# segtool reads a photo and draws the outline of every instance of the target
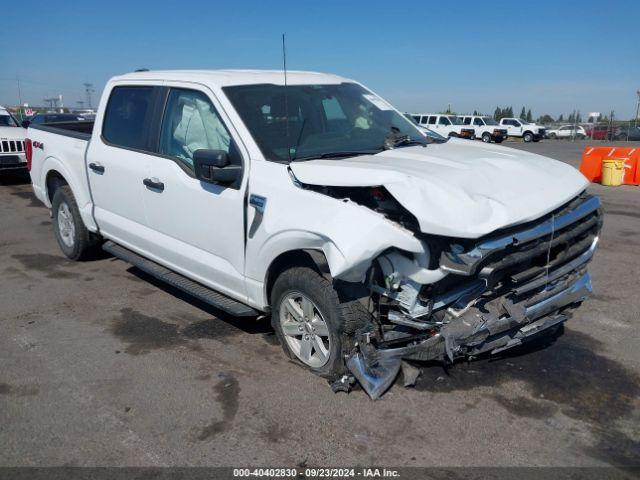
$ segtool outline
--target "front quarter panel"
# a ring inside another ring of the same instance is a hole
[[[261,287],[264,283],[271,263],[281,254],[292,250],[307,249],[321,250],[325,255],[332,277],[350,281],[362,281],[367,267],[378,254],[390,247],[416,253],[424,252],[422,244],[411,232],[388,220],[379,214],[348,200],[340,200],[296,186],[289,174],[287,165],[264,161],[253,161],[250,183],[250,194],[266,197],[266,205],[263,214],[258,213],[255,208],[248,206],[247,223],[246,277],[249,284],[248,291],[262,292],[263,297],[252,299],[257,303],[267,304],[268,300]]]

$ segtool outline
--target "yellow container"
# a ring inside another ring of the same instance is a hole
[[[611,186],[619,186],[623,183],[625,167],[624,160],[605,159],[602,163],[602,185]]]

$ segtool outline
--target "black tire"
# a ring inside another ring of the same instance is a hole
[[[530,132],[525,132],[523,135],[523,141],[527,143],[529,143],[533,141],[534,137],[532,133]]]
[[[552,133],[548,135],[548,138],[551,139],[556,139],[557,137],[558,136],[554,133]]]
[[[56,189],[52,200],[53,226],[56,239],[61,250],[68,259],[75,260],[80,260],[88,258],[94,254],[100,242],[100,237],[88,231],[81,218],[78,207],[70,187],[67,185],[62,185]],[[61,211],[65,206],[70,215],[69,221],[73,223],[73,234],[67,236],[65,240],[61,231],[61,223],[60,219]]]
[[[486,133],[483,133],[481,138],[484,143],[491,143],[491,136],[489,133],[485,132]]]
[[[271,319],[273,327],[285,353],[290,359],[316,374],[330,380],[336,380],[346,373],[345,359],[355,346],[355,331],[367,325],[369,317],[367,310],[357,299],[348,298],[334,287],[333,283],[311,268],[307,267],[294,267],[283,272],[274,283],[271,294],[272,315]],[[280,319],[282,303],[288,295],[301,293],[311,300],[327,325],[330,339],[329,358],[323,366],[313,367],[300,360],[286,341]]]

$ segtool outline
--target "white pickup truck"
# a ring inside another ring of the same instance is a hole
[[[329,379],[335,389],[346,389],[357,380],[374,399],[390,387],[406,360],[449,361],[517,346],[541,332],[553,332],[592,291],[586,266],[594,252],[602,220],[599,198],[584,193],[588,182],[575,168],[539,155],[455,139],[433,144],[385,100],[355,81],[333,75],[304,72],[283,72],[230,71],[155,71],[130,73],[108,81],[94,122],[29,126],[28,141],[34,194],[52,210],[55,236],[63,253],[71,259],[83,259],[99,246],[154,276],[222,310],[244,317],[268,313],[286,354],[314,372]]]
[[[513,137],[522,138],[526,142],[537,142],[545,136],[545,127],[537,125],[534,123],[528,122],[522,119],[510,118],[503,118],[499,121],[501,126],[507,128],[508,136]]]
[[[506,139],[508,135],[506,127],[501,127],[493,118],[485,116],[467,115],[461,115],[459,117],[463,124],[472,126],[475,130],[475,137],[480,139],[485,143],[489,143],[492,141],[499,144]]]

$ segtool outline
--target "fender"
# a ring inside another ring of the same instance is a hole
[[[44,194],[42,200],[48,208],[51,208],[51,203],[49,199],[49,193],[47,190],[46,181],[47,177],[51,171],[56,171],[63,177],[70,187],[74,196],[80,212],[83,222],[89,231],[96,232],[98,229],[92,214],[92,202],[87,191],[81,187],[83,180],[74,175],[71,170],[65,167],[64,163],[54,156],[47,156],[42,165],[39,185],[43,185],[42,189]]]

